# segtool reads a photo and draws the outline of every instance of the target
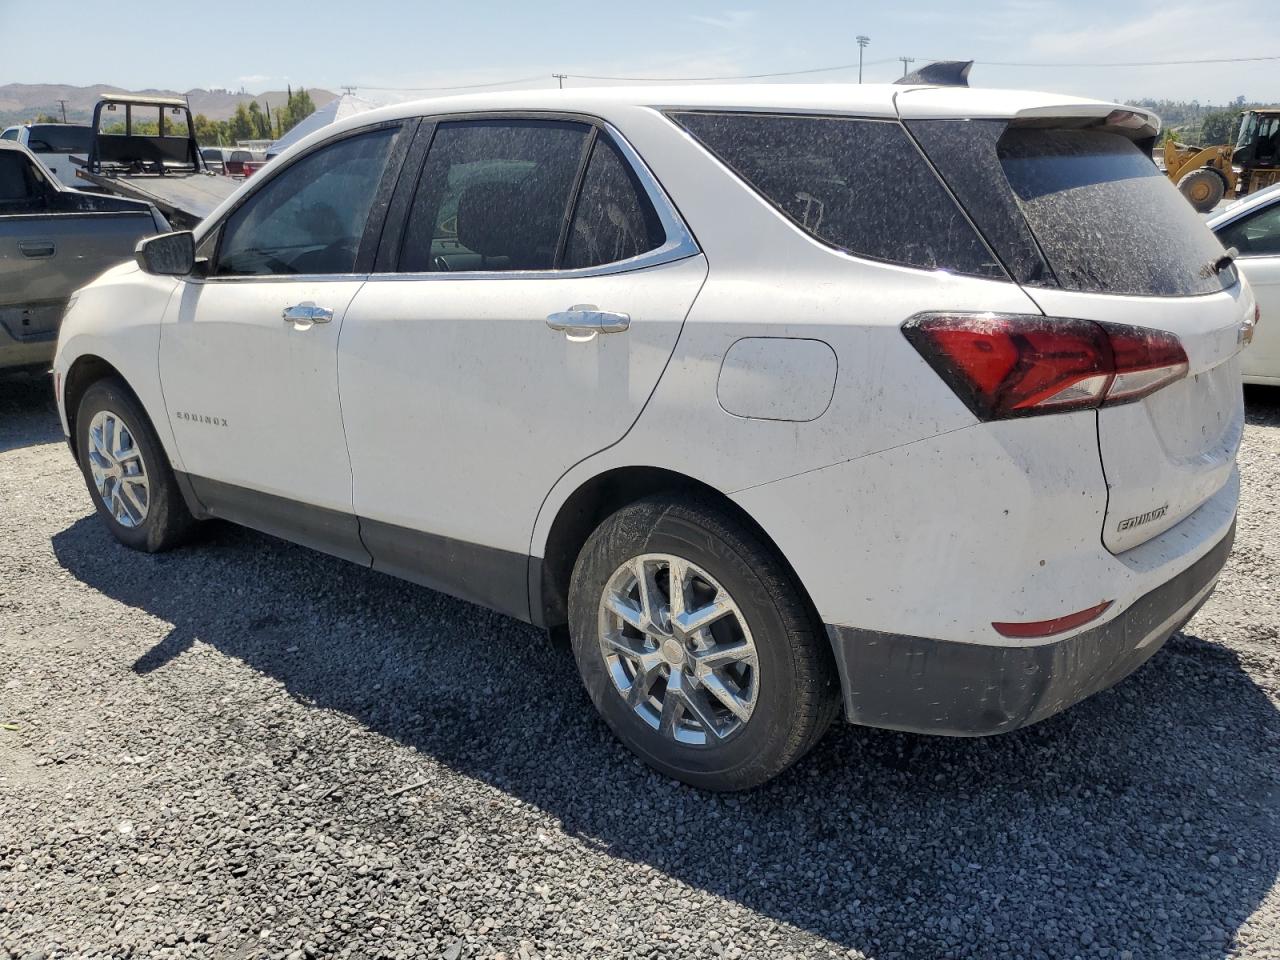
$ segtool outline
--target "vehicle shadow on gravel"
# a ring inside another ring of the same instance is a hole
[[[569,832],[611,856],[648,864],[672,877],[871,957],[1131,956],[1218,960],[1275,882],[1280,865],[1275,772],[1280,765],[1280,714],[1228,649],[1193,637],[1178,637],[1130,680],[1035,728],[981,741],[928,738],[838,725],[799,766],[760,790],[738,796],[701,793],[649,773],[611,738],[577,681],[571,656],[533,628],[452,599],[252,532],[216,525],[199,546],[150,557],[117,547],[95,518],[86,517],[52,538],[60,564],[89,587],[173,625],[167,638],[133,664],[139,674],[160,670],[199,640],[277,680],[302,703],[345,712],[365,727],[548,812]],[[337,817],[368,788],[339,786],[330,801]],[[413,829],[403,820],[378,829]]]
[[[50,377],[43,373],[0,373],[0,452],[61,440],[62,435]]]

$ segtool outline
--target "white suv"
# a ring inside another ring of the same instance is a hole
[[[97,509],[117,540],[144,551],[174,546],[200,518],[223,517],[568,633],[590,698],[620,739],[656,769],[704,788],[745,788],[776,775],[812,747],[839,710],[851,722],[956,736],[1004,732],[1048,717],[1135,670],[1209,594],[1233,541],[1243,409],[1237,355],[1256,308],[1222,248],[1148,157],[1158,120],[1137,109],[1042,94],[921,86],[777,85],[519,92],[430,101],[363,114],[307,137],[240,190],[194,231],[147,240],[136,258],[81,290],[63,322],[55,369],[58,407]]]

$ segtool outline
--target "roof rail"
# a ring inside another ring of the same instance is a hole
[[[974,61],[937,61],[927,64],[896,81],[895,84],[904,85],[959,86],[968,88],[968,76]]]

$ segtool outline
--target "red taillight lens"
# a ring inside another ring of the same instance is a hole
[[[1105,398],[1105,403],[1120,403],[1139,399],[1186,375],[1188,368],[1188,360],[1180,341],[1172,334],[1162,331],[1115,324],[1104,324],[1114,358],[1115,376]]]
[[[1188,360],[1177,337],[1165,332],[1115,324],[1031,315],[975,314],[919,314],[903,325],[905,337],[980,419],[991,420],[1133,401],[1185,375]]]

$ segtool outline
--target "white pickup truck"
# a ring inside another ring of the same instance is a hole
[[[11,126],[0,132],[0,140],[10,140],[21,144],[37,156],[55,177],[65,186],[74,188],[86,186],[82,180],[77,183],[76,168],[83,165],[87,159],[92,138],[92,128],[84,124],[39,123]]]

